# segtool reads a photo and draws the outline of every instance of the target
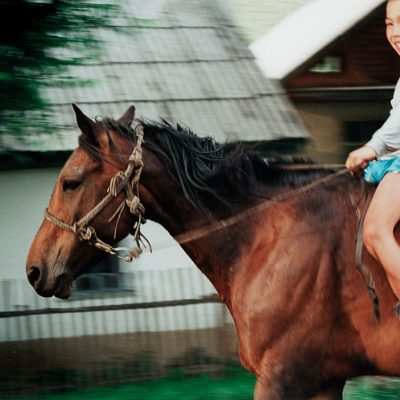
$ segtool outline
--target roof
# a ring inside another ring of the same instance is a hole
[[[221,141],[228,139],[238,139],[252,141],[308,137],[307,132],[278,81],[266,79],[256,64],[253,56],[241,38],[231,20],[222,0],[154,0],[146,3],[141,0],[122,0],[117,3],[124,9],[123,15],[112,23],[123,28],[111,31],[99,28],[98,35],[105,41],[105,50],[98,61],[72,67],[68,72],[71,80],[84,79],[93,81],[88,85],[47,89],[44,93],[50,104],[56,133],[51,136],[35,133],[21,139],[3,136],[2,146],[10,149],[47,150],[63,150],[76,148],[78,132],[70,103],[77,103],[86,114],[92,117],[99,115],[118,117],[132,104],[136,106],[137,116],[157,120],[161,117],[173,123],[178,122],[189,127],[199,135],[210,135]]]
[[[233,19],[236,25],[240,28],[245,40],[249,44],[251,43],[267,32],[275,25],[288,15],[292,13],[303,5],[313,0],[230,0],[226,0],[229,7],[232,13]]]
[[[387,0],[313,0],[286,17],[269,31],[253,42],[250,47],[257,60],[258,64],[266,76],[270,78],[282,80],[312,57],[354,26]]]

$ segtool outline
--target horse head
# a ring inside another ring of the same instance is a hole
[[[123,152],[120,148],[122,138],[110,129],[106,129],[101,121],[94,121],[82,113],[80,109],[74,105],[76,120],[81,132],[79,139],[80,146],[73,152],[62,169],[55,184],[48,207],[45,212],[45,218],[36,235],[29,251],[26,266],[28,280],[39,294],[46,297],[54,295],[60,298],[66,298],[70,295],[73,280],[85,271],[90,265],[101,257],[102,253],[91,244],[96,243],[93,237],[84,239],[84,235],[93,233],[88,230],[89,226],[104,242],[114,243],[128,235],[132,227],[132,216],[126,207],[120,207],[117,225],[109,222],[120,205],[125,204],[126,199],[123,191],[114,194],[100,212],[89,221],[85,219],[107,195],[111,179],[125,168],[127,162],[126,145]],[[114,122],[119,126],[130,127],[134,117],[134,107],[130,107],[123,116]]]

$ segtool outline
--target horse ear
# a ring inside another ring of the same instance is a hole
[[[72,104],[73,109],[75,113],[77,123],[83,135],[88,137],[92,143],[96,143],[98,141],[97,138],[97,133],[99,129],[99,127],[96,123],[96,122],[91,119],[84,114],[79,108],[76,104]]]
[[[131,125],[135,116],[135,108],[133,105],[129,107],[125,112],[117,121],[127,126]]]

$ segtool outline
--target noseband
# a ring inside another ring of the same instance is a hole
[[[95,207],[79,220],[69,224],[61,220],[49,212],[47,208],[44,211],[44,217],[53,224],[61,228],[72,232],[79,237],[80,241],[86,241],[100,250],[116,256],[129,262],[138,257],[142,250],[143,236],[140,229],[145,220],[144,215],[145,210],[140,201],[139,194],[139,182],[143,166],[142,154],[143,132],[143,126],[139,124],[135,127],[136,143],[130,156],[126,171],[119,171],[111,180],[106,195]],[[118,247],[114,247],[98,238],[96,231],[89,223],[123,190],[126,197],[108,221],[110,222],[117,217],[117,220],[114,232],[114,239],[116,236],[116,231],[120,217],[126,205],[129,210],[136,218],[131,232],[136,243],[136,247],[129,249]],[[126,255],[120,256],[118,253],[122,251],[127,251]]]

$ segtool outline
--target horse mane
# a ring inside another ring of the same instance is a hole
[[[199,137],[190,130],[179,125],[176,128],[163,119],[160,123],[140,120],[144,130],[144,146],[156,154],[163,160],[171,175],[177,178],[185,196],[196,207],[203,208],[208,200],[218,200],[225,204],[240,202],[259,197],[266,198],[261,193],[261,185],[266,183],[273,184],[294,184],[293,180],[304,181],[304,177],[281,169],[284,165],[312,163],[312,161],[297,157],[284,157],[277,155],[265,159],[261,157],[251,148],[238,141],[219,143],[210,137]],[[124,125],[110,118],[102,118],[97,120],[102,126],[107,135],[110,144],[118,156],[117,150],[109,133],[110,129],[130,141],[135,141],[135,133],[132,127]],[[101,156],[96,144],[82,134],[79,138],[79,145],[90,155],[98,160]]]

